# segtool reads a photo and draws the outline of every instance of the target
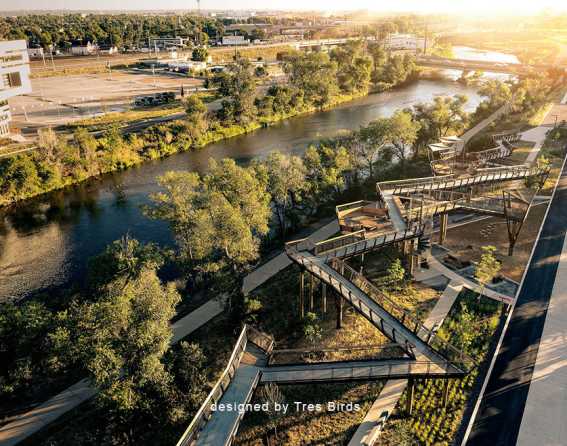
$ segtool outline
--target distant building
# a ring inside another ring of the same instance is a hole
[[[28,48],[27,50],[29,58],[35,58],[40,59],[44,57],[44,52],[43,48],[39,47],[40,48]]]
[[[157,38],[149,38],[148,43],[150,50],[163,50],[175,48],[184,48],[190,44],[190,39],[181,37],[161,37]]]
[[[230,35],[228,36],[223,36],[222,39],[222,45],[230,46],[249,45],[250,41],[249,40],[244,38],[244,36],[238,35]]]
[[[112,55],[118,53],[119,51],[117,47],[113,45],[102,45],[98,47],[98,52],[101,54],[108,55]]]
[[[182,72],[197,71],[203,71],[207,69],[207,62],[203,61],[197,61],[188,60],[184,61],[177,61],[168,63],[168,67],[170,70]]]
[[[31,85],[29,77],[30,71],[26,40],[16,40],[14,41],[0,41],[0,136],[7,136],[10,132],[10,126],[11,116],[8,99],[15,96],[25,94],[31,92]]]
[[[424,51],[426,42],[425,38],[416,36],[412,34],[390,34],[387,38],[385,44],[386,49],[391,50],[405,50],[420,51]]]
[[[85,45],[81,43],[77,43],[72,45],[71,48],[71,54],[77,56],[83,56],[95,54],[99,47],[95,44],[90,43],[92,42],[87,42],[87,44]]]

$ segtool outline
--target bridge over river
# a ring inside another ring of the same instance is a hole
[[[437,57],[435,56],[421,55],[417,57],[417,64],[421,66],[436,68],[454,69],[468,71],[487,71],[497,73],[501,73],[519,75],[545,71],[551,69],[562,69],[567,72],[567,66],[552,64],[527,64],[507,62],[500,62],[481,60],[475,60]]]

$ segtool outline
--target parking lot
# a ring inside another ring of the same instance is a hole
[[[179,95],[182,85],[186,92],[202,86],[202,81],[173,74],[160,73],[154,75],[150,72],[131,71],[115,71],[111,73],[53,77],[32,79],[32,93],[10,99],[10,104],[15,126],[23,130],[52,125],[52,126],[111,112],[124,111],[133,107],[134,97],[165,91],[172,91]]]

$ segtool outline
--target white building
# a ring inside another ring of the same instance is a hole
[[[425,38],[416,36],[412,34],[397,34],[390,34],[387,38],[385,44],[386,49],[391,50],[403,50],[420,51],[424,51],[425,49],[426,42]]]
[[[149,48],[153,51],[170,49],[181,48],[185,48],[191,43],[189,38],[177,37],[162,37],[158,38],[152,38],[148,39],[148,44]]]
[[[16,40],[14,41],[0,41],[0,136],[7,136],[10,132],[10,127],[11,115],[8,103],[8,99],[17,95],[25,94],[31,92],[31,83],[29,77],[30,71],[26,40]]]
[[[33,58],[42,59],[44,56],[44,52],[43,48],[39,47],[37,48],[28,48],[28,50],[27,50],[29,58]]]
[[[75,45],[71,47],[71,54],[77,56],[84,56],[94,54],[98,50],[98,46],[96,44],[92,44],[92,43],[88,41],[86,45]]]
[[[222,45],[232,46],[245,45],[249,45],[250,41],[248,39],[244,39],[244,36],[238,35],[230,35],[226,36],[222,36]]]

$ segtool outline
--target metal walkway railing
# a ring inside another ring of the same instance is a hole
[[[272,382],[280,384],[307,383],[385,379],[408,378],[412,377],[416,378],[455,377],[460,377],[464,374],[453,370],[448,363],[442,366],[432,361],[417,361],[411,357],[406,359],[391,359],[335,362],[270,366],[263,369],[260,380],[261,383],[268,383]]]
[[[288,255],[297,263],[301,265],[312,274],[333,288],[387,337],[401,346],[410,356],[418,352],[442,367],[447,367],[446,373],[466,373],[468,369],[460,367],[471,364],[472,360],[417,321],[406,312],[389,300],[381,292],[371,296],[342,274],[351,275],[358,283],[366,287],[368,282],[363,282],[360,276],[354,276],[355,271],[338,259],[334,259],[330,261],[338,270],[327,264],[321,259],[304,252],[294,252],[288,251]]]
[[[272,338],[260,332],[249,325],[244,326],[238,338],[227,365],[220,377],[200,407],[190,424],[177,444],[177,446],[192,446],[196,444],[202,430],[211,417],[213,406],[221,400],[236,374],[249,341],[257,345],[269,354],[273,348],[274,342]],[[259,375],[254,380],[249,396],[258,383]],[[227,433],[227,439],[231,438],[232,433]]]

